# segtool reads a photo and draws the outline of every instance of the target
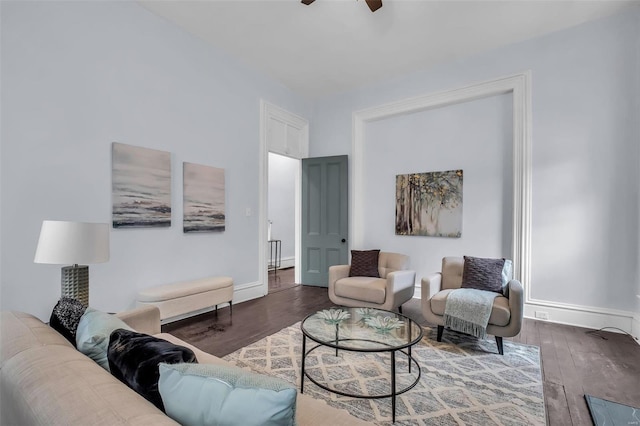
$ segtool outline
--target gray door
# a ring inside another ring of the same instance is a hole
[[[348,263],[348,156],[339,156],[311,158],[302,160],[301,255],[301,278],[302,284],[328,287],[328,270],[329,266]]]

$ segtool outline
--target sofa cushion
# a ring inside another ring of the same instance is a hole
[[[461,288],[469,288],[502,293],[502,275],[505,259],[478,258],[469,256],[464,256],[464,264]]]
[[[241,424],[248,426],[277,425],[290,426],[295,424],[296,401],[297,393],[296,387],[280,379],[243,370],[237,367],[201,364],[175,364],[171,365],[162,363],[160,367],[160,378],[157,384],[168,416],[182,424],[189,425],[217,425],[238,423],[238,419],[242,419]]]
[[[351,250],[351,263],[349,275],[351,277],[372,277],[379,278],[378,261],[380,250],[367,250],[363,251],[355,250]]]
[[[83,303],[75,299],[66,297],[62,297],[53,308],[49,322],[50,326],[57,331],[75,346],[76,342],[76,331],[81,318],[87,308]]]
[[[345,409],[337,409],[329,405],[324,401],[305,394],[299,393],[297,397],[297,404],[296,415],[298,424],[302,425],[325,424],[336,426],[342,426],[369,425],[370,423],[351,416]],[[196,347],[168,333],[160,333],[155,336],[189,348],[195,353],[199,363],[203,364],[232,365],[228,362],[208,353],[204,352]]]
[[[117,329],[123,329],[132,330],[128,325],[114,315],[99,311],[89,307],[79,322],[76,338],[76,346],[78,350],[93,360],[106,370],[110,371],[107,357],[109,342],[109,338],[112,332]]]
[[[34,347],[40,347],[48,345],[59,345],[71,347],[70,343],[60,334],[37,318],[32,315],[20,312],[6,311],[2,311],[0,318],[0,335],[2,339],[0,346],[0,370],[5,362],[20,353]]]
[[[123,329],[116,329],[110,336],[108,355],[109,367],[113,375],[159,408],[164,409],[158,389],[159,370],[158,366],[161,362],[170,363],[197,362],[195,354],[189,349],[156,337]]]
[[[491,313],[489,320],[489,324],[499,326],[505,326],[509,324],[511,316],[511,312],[509,306],[509,300],[505,297],[501,296],[497,296],[494,301]],[[446,289],[437,293],[430,299],[431,309],[434,314],[442,316],[444,315],[446,300],[451,291],[456,289]]]
[[[383,304],[386,299],[386,279],[367,277],[349,277],[337,280],[334,286],[336,295],[342,297],[378,304]]]

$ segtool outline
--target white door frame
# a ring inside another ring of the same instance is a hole
[[[268,153],[272,152],[300,160],[309,156],[309,127],[308,120],[260,99],[260,125],[259,174],[260,178],[259,195],[259,279],[262,296],[268,294],[267,247],[268,193]],[[269,148],[268,123],[271,118],[276,118],[281,121],[300,130],[301,134],[298,149],[288,152],[281,152]],[[296,282],[300,282],[301,216],[301,160],[295,178],[295,257],[294,261]]]
[[[467,102],[491,96],[511,93],[513,97],[513,205],[512,256],[514,263],[514,276],[521,281],[525,289],[525,303],[532,300],[530,280],[531,258],[532,163],[531,156],[531,71],[521,73],[460,88],[398,101],[354,112],[353,117],[353,133],[352,137],[353,169],[351,208],[351,239],[355,247],[362,246],[364,237],[363,221],[353,220],[363,216],[363,200],[364,170],[363,157],[365,145],[365,124],[369,122],[430,109]]]

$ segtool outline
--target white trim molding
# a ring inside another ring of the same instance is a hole
[[[250,293],[243,292],[253,297],[243,296],[242,301],[268,295],[268,284],[267,267],[268,263],[267,254],[268,186],[268,152],[274,152],[294,158],[300,159],[308,157],[309,147],[309,125],[308,120],[267,102],[261,98],[260,103],[260,137],[259,160],[259,175],[260,179],[259,190],[259,254],[258,258],[259,264],[259,279],[258,286],[261,290],[261,294],[253,289]],[[299,147],[290,151],[270,148],[269,133],[269,123],[272,118],[300,131]],[[300,231],[301,215],[301,187],[300,183],[301,177],[301,165],[295,175],[295,266],[296,282],[300,282],[300,247],[301,235]]]
[[[531,71],[479,83],[455,89],[398,101],[354,112],[352,122],[352,160],[353,164],[350,225],[351,233],[350,239],[356,247],[362,245],[364,236],[363,221],[354,220],[363,216],[364,155],[365,143],[365,123],[392,117],[471,101],[492,96],[511,93],[513,100],[513,227],[512,238],[512,258],[514,262],[514,276],[522,282],[526,292],[526,300],[530,299],[530,279],[532,186],[531,143]]]
[[[234,290],[233,303],[240,303],[254,299],[264,296],[263,291],[263,282],[257,281],[259,282],[246,283],[239,285],[234,285]],[[267,287],[267,294],[268,292],[268,278],[266,283]],[[262,268],[265,269],[265,275],[266,273],[266,268]]]
[[[588,306],[576,305],[556,302],[537,300],[531,300],[525,303],[524,312],[524,317],[539,320],[545,320],[550,322],[576,326],[594,329],[599,329],[607,327],[612,327],[617,328],[631,334],[637,339],[638,335],[633,333],[634,322],[637,321],[638,315],[632,312]],[[606,330],[616,332],[614,329]]]

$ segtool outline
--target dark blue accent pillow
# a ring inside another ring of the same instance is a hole
[[[470,288],[501,293],[502,295],[502,273],[505,262],[504,258],[499,259],[487,258],[479,258],[468,256],[464,256],[464,263],[461,288]]]
[[[118,379],[159,408],[164,411],[162,399],[158,390],[159,370],[159,363],[175,364],[180,363],[198,363],[193,351],[188,348],[148,335],[123,329],[117,329],[111,332],[107,356],[111,373]]]

